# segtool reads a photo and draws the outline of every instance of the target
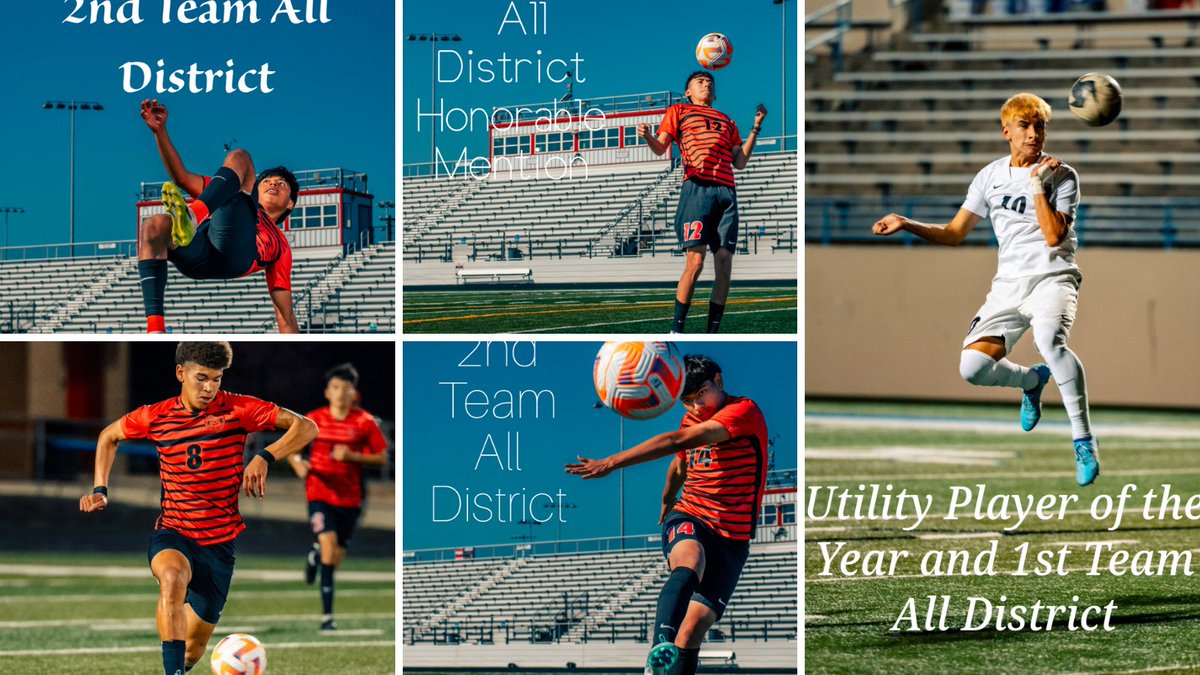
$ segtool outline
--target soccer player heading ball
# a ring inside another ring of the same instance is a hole
[[[982,218],[990,217],[999,246],[997,271],[989,294],[970,325],[960,357],[960,373],[971,385],[1018,387],[1024,392],[1021,407],[1021,427],[1029,432],[1041,418],[1041,393],[1052,374],[1057,383],[1071,424],[1078,484],[1086,487],[1099,475],[1098,443],[1091,431],[1083,366],[1066,343],[1075,316],[1081,275],[1074,258],[1077,237],[1073,225],[1080,198],[1078,173],[1062,161],[1043,152],[1052,108],[1034,94],[1022,93],[1012,97],[1001,107],[1002,136],[1009,142],[1010,154],[985,166],[972,181],[963,205],[951,222],[934,226],[891,213],[874,224],[873,233],[885,236],[904,230],[936,244],[959,245]],[[1047,363],[1025,368],[1004,358],[1027,329],[1033,328],[1035,346]]]
[[[712,108],[716,95],[715,79],[709,71],[700,70],[688,76],[684,93],[690,103],[678,103],[669,107],[655,135],[651,134],[648,124],[638,124],[637,131],[655,155],[663,155],[674,141],[679,147],[684,169],[684,179],[675,218],[675,231],[686,256],[685,269],[678,284],[671,333],[682,333],[696,283],[702,271],[707,249],[713,250],[715,276],[710,301],[707,333],[718,332],[729,290],[733,256],[737,247],[738,221],[737,201],[733,169],[744,169],[750,158],[767,111],[762,104],[758,104],[751,133],[743,143],[736,125],[728,116]]]
[[[323,610],[321,631],[327,634],[336,630],[333,614],[334,594],[334,573],[343,560],[361,513],[364,494],[362,466],[384,466],[387,461],[387,443],[373,415],[358,407],[358,371],[347,362],[327,372],[325,395],[330,405],[307,413],[321,428],[307,461],[298,454],[291,456],[292,468],[301,479],[305,479],[310,524],[316,542],[306,557],[305,580],[310,584],[320,575],[320,592]]]
[[[233,358],[228,342],[179,343],[175,373],[182,386],[180,396],[136,409],[105,428],[98,439],[93,493],[80,498],[81,512],[98,512],[108,505],[109,475],[121,440],[146,440],[157,446],[162,486],[162,512],[156,522],[147,552],[150,568],[160,587],[156,618],[161,644],[165,675],[182,675],[202,658],[225,605],[234,568],[237,537],[246,528],[239,513],[239,491],[260,499],[264,498],[268,466],[274,461],[299,451],[317,436],[318,430],[313,421],[270,402],[220,390],[222,378]],[[243,465],[247,434],[271,429],[285,430],[283,436]]]
[[[618,469],[674,454],[667,474],[659,521],[662,526],[662,545],[671,573],[660,594],[656,610],[654,634],[644,673],[648,675],[690,675],[696,673],[699,651],[704,636],[724,612],[746,562],[765,488],[768,440],[767,426],[760,410],[752,400],[725,392],[721,368],[706,356],[685,355],[686,376],[681,401],[687,411],[677,431],[660,434],[627,450],[597,461],[578,456],[578,464],[566,464],[566,472],[586,479],[601,478]]]
[[[280,333],[299,333],[293,310],[291,287],[292,252],[280,226],[294,208],[299,188],[295,176],[284,167],[274,167],[257,176],[250,155],[240,148],[230,152],[212,178],[191,173],[185,167],[166,130],[167,108],[156,100],[144,100],[141,105],[141,117],[153,133],[161,159],[173,183],[163,185],[162,199],[168,214],[153,215],[141,221],[138,246],[138,270],[149,332],[165,332],[164,303],[168,260],[186,277],[197,279],[234,279],[264,270]],[[188,206],[183,191],[196,199]]]

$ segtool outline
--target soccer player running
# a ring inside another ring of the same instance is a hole
[[[239,512],[239,491],[263,499],[269,463],[299,451],[318,434],[316,425],[307,418],[261,399],[220,391],[222,379],[232,360],[232,350],[227,342],[180,343],[176,352],[176,377],[182,384],[180,396],[136,409],[106,427],[100,434],[97,447],[93,493],[80,498],[81,512],[102,511],[108,504],[109,476],[120,441],[145,440],[157,446],[162,486],[161,508],[148,549],[149,565],[160,587],[156,615],[165,675],[182,675],[202,658],[226,602],[234,566],[237,538],[245,527]],[[285,430],[283,436],[242,466],[247,434],[272,429]]]
[[[352,364],[345,363],[326,372],[325,397],[330,404],[307,414],[321,428],[306,462],[299,454],[291,456],[292,468],[300,478],[305,479],[310,523],[316,542],[306,557],[305,580],[311,585],[319,574],[322,608],[321,631],[327,633],[337,630],[333,615],[334,595],[334,573],[343,560],[361,512],[364,494],[362,466],[383,467],[387,461],[387,443],[373,415],[357,406],[359,399],[357,389],[359,374]]]
[[[767,111],[762,104],[758,104],[751,133],[743,143],[736,125],[728,116],[712,108],[716,95],[715,79],[710,72],[702,70],[688,76],[684,93],[690,103],[677,103],[669,107],[654,136],[647,124],[638,124],[637,132],[656,155],[663,155],[673,142],[679,147],[684,169],[684,179],[675,218],[675,230],[686,260],[685,267],[677,287],[671,333],[682,333],[696,283],[702,271],[707,250],[713,250],[715,276],[710,298],[707,333],[718,332],[729,290],[733,256],[737,248],[738,220],[737,200],[733,169],[744,169],[750,158]]]
[[[884,236],[905,230],[933,243],[959,245],[982,218],[990,217],[999,246],[997,271],[989,294],[969,326],[960,357],[960,375],[973,385],[1014,387],[1023,390],[1020,418],[1022,428],[1030,432],[1041,418],[1041,394],[1052,374],[1057,384],[1070,420],[1078,485],[1090,485],[1099,474],[1098,442],[1091,431],[1084,372],[1079,358],[1066,345],[1075,316],[1081,275],[1075,261],[1076,235],[1073,225],[1080,198],[1079,174],[1059,159],[1043,152],[1052,107],[1035,94],[1017,93],[1001,107],[1001,133],[1009,143],[1010,154],[987,165],[976,175],[956,216],[947,224],[926,224],[892,213],[873,224],[873,233]],[[1047,363],[1025,368],[1004,358],[1027,329],[1032,327],[1036,349]]]
[[[663,550],[671,573],[659,596],[655,619],[655,633],[644,671],[648,675],[690,675],[696,672],[701,640],[725,610],[747,558],[763,496],[767,466],[768,433],[764,417],[754,401],[725,392],[721,368],[707,356],[691,355],[685,357],[686,374],[681,400],[686,411],[679,430],[662,434],[599,461],[578,457],[578,464],[566,464],[566,472],[588,479],[601,478],[618,469],[673,455],[666,479],[660,516]]]
[[[243,149],[232,150],[212,178],[191,173],[185,167],[168,134],[166,126],[168,109],[156,100],[143,100],[140,115],[152,132],[163,164],[172,181],[163,185],[162,199],[168,214],[156,214],[141,221],[138,245],[138,268],[149,333],[165,333],[164,298],[169,260],[184,275],[193,279],[235,279],[263,270],[280,333],[299,333],[298,324],[294,314],[291,290],[292,255],[290,246],[280,227],[293,208],[299,189],[295,176],[282,166],[269,169],[257,176],[250,155]],[[184,192],[196,199],[188,205]]]

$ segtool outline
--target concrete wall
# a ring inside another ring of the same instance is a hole
[[[806,395],[837,396],[1014,401],[1012,390],[969,386],[958,375],[958,355],[965,332],[987,293],[996,264],[994,248],[811,246],[805,252]],[[1077,257],[1084,274],[1078,313],[1069,343],[1085,366],[1091,404],[1145,406],[1200,407],[1200,361],[1195,357],[1200,338],[1200,252],[1086,248]],[[1012,353],[1013,360],[1026,365],[1041,361],[1028,332]],[[1059,400],[1055,386],[1047,389],[1047,400]]]

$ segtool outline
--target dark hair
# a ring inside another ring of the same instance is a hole
[[[337,378],[348,382],[355,387],[358,384],[359,374],[356,368],[351,363],[343,363],[332,368],[325,373],[325,379],[327,386],[331,379]]]
[[[192,363],[207,368],[223,371],[230,367],[233,355],[231,345],[227,342],[180,342],[177,347],[175,359],[177,365],[182,366],[188,363]]]
[[[686,372],[683,389],[681,395],[688,396],[698,391],[705,382],[712,380],[722,372],[718,364],[709,357],[701,355],[684,355],[684,364]]]
[[[715,86],[715,79],[712,73],[706,70],[698,70],[691,73],[687,78],[684,89],[685,97],[688,86],[689,87],[692,80],[698,77],[708,78]],[[689,102],[690,98],[688,98]]]
[[[287,182],[290,192],[290,198],[294,205],[298,202],[299,187],[298,182],[294,174],[284,166],[277,166],[272,168],[264,170],[258,175],[255,185],[255,194],[257,198],[258,185],[266,178],[276,176],[281,177]],[[276,222],[281,224],[290,214],[293,209],[287,209]]]

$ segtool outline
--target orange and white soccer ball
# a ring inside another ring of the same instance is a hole
[[[238,633],[229,635],[220,641],[213,650],[211,661],[211,667],[214,675],[263,675],[266,671],[266,658],[265,649],[260,641],[251,635]]]
[[[709,70],[718,70],[725,67],[730,63],[733,52],[733,46],[731,42],[725,35],[718,33],[710,33],[701,38],[696,48],[696,58],[700,65]]]
[[[603,403],[613,411],[629,419],[644,420],[659,416],[671,408],[680,397],[686,373],[679,351],[671,342],[625,342],[611,341],[605,343],[598,353],[594,365],[594,382],[597,393]]]

